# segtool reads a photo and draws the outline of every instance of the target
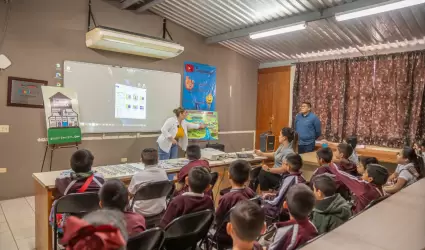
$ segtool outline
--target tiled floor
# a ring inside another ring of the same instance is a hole
[[[27,197],[25,198],[21,198],[10,200],[0,201],[0,249],[9,250],[31,250],[35,249],[35,225],[34,202],[34,197]]]

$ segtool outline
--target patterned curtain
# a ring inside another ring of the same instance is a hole
[[[297,65],[294,86],[294,106],[293,113],[294,117],[298,112],[299,106],[304,100],[312,103],[314,113],[320,118],[322,125],[322,134],[329,141],[340,141],[347,136],[356,135],[361,143],[380,146],[399,147],[405,144],[409,144],[420,138],[425,138],[425,51],[398,54],[342,60],[302,63]]]

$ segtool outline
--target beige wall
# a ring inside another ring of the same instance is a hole
[[[47,80],[50,85],[54,85],[55,63],[71,60],[159,70],[183,73],[183,61],[188,60],[217,66],[217,109],[219,113],[220,131],[229,131],[255,130],[257,71],[257,63],[219,45],[210,46],[204,45],[202,37],[170,22],[168,28],[174,39],[185,47],[185,52],[177,58],[161,61],[115,53],[90,50],[85,47],[85,34],[87,27],[87,12],[88,8],[86,0],[13,0],[11,17],[6,39],[2,51],[14,62],[10,68],[0,74],[0,124],[10,124],[10,134],[0,134],[0,166],[8,169],[7,174],[0,174],[0,200],[26,195],[31,195],[33,190],[32,173],[39,172],[44,151],[45,144],[36,141],[46,135],[43,109],[6,107],[7,77],[11,76]],[[109,3],[119,1],[107,1],[93,0],[93,9],[98,24],[155,36],[161,36],[162,22],[160,17],[150,14],[138,15],[128,11],[120,10]],[[96,165],[118,163],[121,157],[127,157],[129,161],[136,161],[142,148],[155,145],[155,138],[106,140],[96,141],[85,141],[82,146],[93,151]],[[228,151],[239,150],[243,147],[252,148],[253,134],[227,134],[220,136],[220,142],[225,143]],[[55,170],[68,168],[68,160],[73,150],[65,149],[56,152],[53,164]],[[0,28],[3,29],[4,15],[6,8],[4,1],[0,1]],[[232,84],[232,97],[228,91]]]

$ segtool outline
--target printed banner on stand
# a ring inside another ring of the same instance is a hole
[[[193,110],[216,111],[216,67],[208,65],[191,62],[184,62],[183,88],[182,105],[185,109],[189,110]]]
[[[60,87],[42,86],[42,90],[45,112],[47,132],[48,144],[53,145],[81,142],[81,130],[79,126],[79,109],[77,97],[77,93],[73,90]]]

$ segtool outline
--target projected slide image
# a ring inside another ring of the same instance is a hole
[[[115,83],[115,118],[136,119],[146,119],[146,89]]]

